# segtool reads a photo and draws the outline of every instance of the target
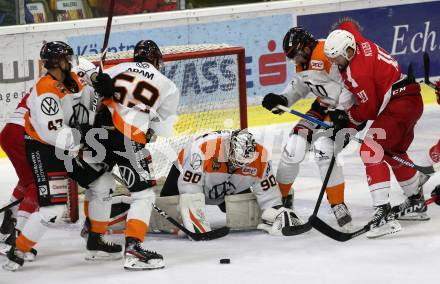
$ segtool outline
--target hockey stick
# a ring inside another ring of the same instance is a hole
[[[310,220],[314,216],[316,216],[322,201],[324,194],[326,188],[330,178],[335,162],[336,158],[335,155],[333,155],[330,162],[324,181],[321,188],[320,193],[313,212],[311,216],[309,218],[308,222],[302,225],[296,226],[287,226],[282,228],[282,234],[285,236],[289,236],[301,234],[310,230],[311,230],[312,226]]]
[[[230,229],[226,226],[206,232],[202,233],[195,233],[190,231],[181,224],[158,207],[153,202],[152,206],[160,215],[166,219],[172,224],[182,231],[192,239],[195,241],[207,241],[217,239],[225,236],[229,233]],[[116,181],[123,185],[127,184],[119,176],[112,172],[112,175]]]
[[[373,223],[370,222],[363,227],[353,232],[348,233],[339,231],[330,226],[318,217],[313,215],[314,219],[310,219],[313,229],[314,228],[323,234],[335,240],[340,242],[344,242],[354,238],[363,234],[378,226],[379,224],[393,220],[406,215],[413,212],[421,207],[420,205],[414,205],[409,207],[402,211],[397,211],[398,206],[393,207],[392,209],[395,213],[387,216]],[[436,201],[438,197],[436,196],[427,199],[424,203],[424,207]]]
[[[426,52],[424,52],[423,56],[424,74],[424,81],[421,82],[423,82],[430,87],[434,89],[436,89],[436,85],[434,83],[430,82],[430,61],[429,54]]]
[[[420,166],[394,155],[388,151],[384,151],[384,154],[406,166],[414,169],[426,175],[431,175],[440,170],[440,162],[435,164],[431,166]],[[317,124],[326,129],[332,128],[329,124],[314,118],[306,114],[301,113],[281,105],[278,105],[276,108],[294,115],[299,116],[312,122]],[[356,137],[353,137],[353,141],[354,140],[362,144],[364,141]]]
[[[20,203],[23,199],[23,197],[21,198],[16,200],[5,206],[1,208],[0,209],[0,213],[9,209]]]
[[[111,0],[110,2],[108,15],[105,33],[103,45],[102,49],[102,53],[100,61],[100,71],[101,73],[104,69],[104,64],[106,56],[108,49],[108,45],[109,39],[112,23],[113,14],[115,2],[115,0]]]

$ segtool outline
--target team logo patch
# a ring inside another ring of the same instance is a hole
[[[59,108],[58,104],[54,98],[48,97],[43,100],[41,104],[41,110],[42,110],[44,114],[48,115],[52,115],[51,116],[56,114],[59,112]]]
[[[190,163],[190,166],[195,170],[199,169],[202,163],[202,159],[200,155],[197,153],[196,153],[192,154],[192,155]]]
[[[134,185],[135,181],[135,175],[131,169],[125,166],[119,166],[119,170],[122,178],[126,184],[127,188],[131,188]]]
[[[245,175],[251,175],[255,176],[257,173],[257,169],[252,167],[245,167],[243,168],[242,169],[242,173]]]
[[[317,70],[321,70],[324,69],[324,63],[322,61],[318,60],[311,60],[310,64],[312,68],[313,69]]]
[[[137,67],[144,68],[149,68],[149,64],[145,62],[137,62],[136,65]]]

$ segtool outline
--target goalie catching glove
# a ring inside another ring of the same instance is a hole
[[[257,229],[263,230],[274,236],[282,236],[282,228],[289,226],[299,226],[305,223],[297,216],[293,210],[283,207],[277,208],[279,209],[273,208],[269,208],[263,211],[261,218],[263,223],[259,224],[257,227]]]
[[[275,114],[281,114],[285,111],[280,110],[275,107],[279,105],[288,106],[288,102],[286,97],[272,93],[268,93],[263,99],[262,104],[263,107],[271,111]]]

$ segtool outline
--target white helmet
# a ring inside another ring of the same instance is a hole
[[[343,30],[338,29],[331,32],[325,41],[324,47],[324,51],[325,55],[329,58],[335,58],[341,55],[346,59],[350,61],[353,57],[349,58],[347,54],[347,50],[349,47],[356,51],[356,44],[354,36],[350,32]]]
[[[78,57],[78,65],[73,67],[72,70],[74,72],[87,84],[92,85],[92,81],[91,80],[92,76],[96,76],[98,71],[97,67],[92,63],[88,60],[82,57]]]
[[[252,134],[245,129],[243,130],[237,130],[232,132],[230,140],[230,153],[229,160],[235,168],[239,168],[243,167],[249,164],[254,161],[257,157],[256,146],[256,142]]]

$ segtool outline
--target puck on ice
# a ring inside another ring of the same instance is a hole
[[[226,259],[220,259],[220,264],[230,264],[230,259],[228,258],[224,258]]]

